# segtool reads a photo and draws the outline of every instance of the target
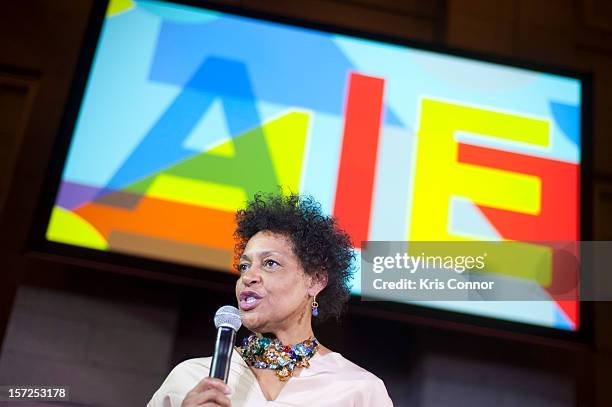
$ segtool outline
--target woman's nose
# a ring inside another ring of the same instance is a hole
[[[251,269],[242,275],[242,281],[245,286],[250,286],[259,282],[260,281],[260,277],[258,271],[254,270],[251,267]]]

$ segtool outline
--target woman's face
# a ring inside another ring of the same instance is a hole
[[[249,240],[241,257],[238,268],[241,274],[236,284],[236,294],[244,326],[253,331],[262,333],[269,332],[274,332],[278,329],[285,329],[294,324],[303,322],[303,318],[309,318],[308,308],[310,304],[308,289],[312,289],[310,276],[306,274],[298,258],[293,252],[291,241],[285,236],[267,231],[260,231]]]

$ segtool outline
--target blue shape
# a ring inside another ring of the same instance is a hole
[[[195,11],[193,8],[177,4],[170,4],[154,1],[138,1],[138,7],[143,9],[156,16],[168,20],[185,23],[203,23],[213,21],[218,18],[219,13],[208,10],[196,9]]]
[[[554,120],[563,132],[575,145],[579,145],[580,141],[580,109],[576,106],[550,101],[550,107]]]
[[[570,322],[565,314],[560,310],[558,305],[556,304],[555,303],[554,318],[554,326],[555,328],[567,330],[571,331],[575,330],[575,328],[574,324]]]
[[[259,101],[299,107],[343,116],[349,73],[356,69],[334,42],[330,34],[294,27],[289,28],[279,24],[261,22],[242,17],[226,16],[205,24],[183,24],[167,21],[162,24],[156,52],[150,73],[150,80],[185,86],[192,76],[193,71],[203,59],[215,57],[242,61],[248,68],[253,91]],[[194,85],[201,91],[214,93],[227,92],[227,96],[241,97],[237,89],[245,89],[238,84],[235,90],[230,75],[217,82],[202,78]],[[383,119],[386,124],[402,125],[395,114],[385,105]]]
[[[148,69],[155,52],[156,42],[161,25],[159,19],[137,8],[105,20],[101,36],[72,140],[62,180],[100,188],[104,186],[138,144],[164,109],[179,94],[176,87],[160,86],[147,80]]]
[[[126,160],[106,185],[107,189],[115,190],[127,186],[135,181],[162,170],[170,165],[193,156],[194,152],[183,147],[183,142],[190,134],[202,116],[211,106],[216,97],[220,98],[226,112],[228,125],[231,134],[236,135],[259,125],[260,121],[255,105],[246,67],[239,62],[210,57],[202,63],[189,82]],[[200,91],[201,86],[219,89],[216,96]],[[227,95],[241,94],[242,100],[238,102],[227,98]]]
[[[225,58],[209,57],[203,65],[204,69],[198,69],[189,81],[184,86],[204,93],[207,92],[217,95],[250,100],[254,97],[250,84],[245,64],[239,61],[225,63],[233,59]]]

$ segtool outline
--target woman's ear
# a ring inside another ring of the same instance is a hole
[[[310,282],[308,290],[308,294],[313,297],[323,290],[327,285],[328,281],[328,277],[326,272],[322,271],[318,271],[311,275]]]

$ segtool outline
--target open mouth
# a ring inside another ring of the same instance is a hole
[[[239,308],[244,311],[252,310],[259,305],[262,300],[262,296],[257,293],[253,291],[245,291],[240,294],[239,299]]]

